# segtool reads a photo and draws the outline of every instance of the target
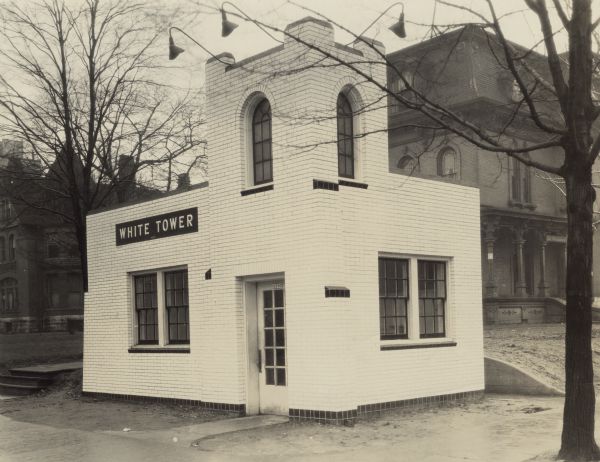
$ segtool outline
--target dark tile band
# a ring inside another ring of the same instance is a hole
[[[316,421],[320,423],[324,423],[340,425],[353,425],[358,418],[395,409],[405,408],[428,407],[455,401],[480,399],[484,393],[483,389],[474,391],[402,400],[361,405],[354,409],[343,411],[327,411],[289,408],[289,415],[290,421]]]
[[[243,190],[240,192],[241,196],[246,196],[263,192],[275,189],[273,184],[268,184],[270,185],[267,185],[250,189]]]
[[[322,189],[334,191],[338,191],[340,186],[336,183],[331,182],[322,180],[313,179],[313,189]]]

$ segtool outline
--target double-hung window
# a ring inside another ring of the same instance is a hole
[[[163,346],[171,344],[189,344],[190,337],[189,330],[189,309],[188,278],[187,269],[176,269],[133,275],[135,319],[136,327],[136,343],[142,345],[156,345]]]
[[[409,293],[408,280],[408,260],[389,258],[379,258],[379,295],[380,317],[380,330],[382,339],[389,339],[408,338],[407,306]]]
[[[447,262],[422,259],[415,257],[398,258],[394,257],[379,257],[379,303],[380,337],[383,340],[447,337]]]

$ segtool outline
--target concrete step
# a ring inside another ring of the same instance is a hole
[[[33,386],[12,384],[8,384],[0,382],[0,394],[12,396],[20,396],[29,395],[38,392],[43,388],[37,386]]]
[[[0,383],[7,385],[17,385],[32,386],[42,388],[46,387],[52,383],[52,378],[44,377],[43,378],[27,376],[14,375],[0,375]]]
[[[82,368],[82,361],[75,361],[75,362],[56,364],[43,365],[13,368],[9,370],[9,374],[11,375],[23,377],[30,377],[42,379],[52,379],[58,375],[65,372],[70,372]]]

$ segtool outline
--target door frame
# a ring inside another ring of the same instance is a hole
[[[258,360],[258,317],[259,313],[257,288],[260,283],[271,282],[279,282],[283,283],[285,288],[285,274],[282,272],[248,276],[242,279],[243,288],[242,293],[242,302],[245,321],[244,326],[245,343],[246,347],[246,415],[255,415],[260,413],[259,383]]]

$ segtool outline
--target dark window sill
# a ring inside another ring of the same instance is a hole
[[[380,340],[384,341],[387,340],[398,340],[402,339],[407,340],[408,338],[408,334],[400,334],[398,335],[385,335],[380,337]]]
[[[449,341],[445,342],[425,343],[398,344],[392,345],[380,345],[380,351],[396,350],[415,349],[431,348],[454,347],[458,344],[454,341]]]
[[[329,181],[313,179],[313,189],[322,189],[326,190],[337,191],[339,190],[339,186],[337,183],[329,182]]]
[[[353,187],[355,188],[366,189],[368,188],[368,184],[354,181],[343,180],[341,179],[337,182],[342,186]]]
[[[258,187],[255,187],[248,189],[243,190],[240,192],[241,196],[246,196],[263,192],[275,189],[273,184],[269,184],[267,185],[262,186]]]
[[[132,347],[128,349],[128,353],[184,353],[182,354],[190,353],[190,348],[185,348],[181,347],[175,348],[152,348],[136,347]]]

